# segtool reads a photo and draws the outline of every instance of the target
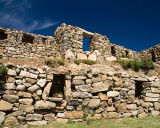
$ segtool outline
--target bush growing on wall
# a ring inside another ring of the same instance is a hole
[[[153,69],[154,69],[154,65],[151,59],[147,58],[144,58],[140,60],[118,60],[118,63],[120,63],[124,69],[129,69],[129,68],[137,72],[141,69],[144,69],[146,71]]]
[[[58,58],[53,58],[51,59],[47,59],[45,60],[45,64],[53,68],[63,65],[64,65],[65,61],[64,63],[64,59]]]
[[[7,67],[3,65],[0,65],[0,90],[2,90],[4,88],[6,76],[7,74]]]
[[[81,63],[87,64],[90,65],[96,64],[96,62],[91,60],[83,60],[77,59],[79,60],[74,60],[74,63],[78,65]]]

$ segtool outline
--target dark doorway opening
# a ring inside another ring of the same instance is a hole
[[[128,50],[125,50],[125,56],[127,59],[129,52]]]
[[[112,56],[116,56],[116,51],[115,46],[111,46],[111,52]]]
[[[156,57],[154,51],[151,52],[152,60],[154,62],[156,62]]]
[[[139,81],[135,81],[135,97],[140,98],[142,98],[143,84],[143,82]]]
[[[33,43],[34,37],[31,35],[27,34],[23,34],[22,42],[27,43]]]
[[[2,40],[7,39],[7,35],[4,30],[0,30],[0,40]]]
[[[54,75],[53,82],[52,80],[52,85],[49,95],[49,97],[51,97],[64,98],[64,91],[65,79],[65,75]]]
[[[91,39],[88,37],[83,35],[83,51],[90,51],[90,45]]]

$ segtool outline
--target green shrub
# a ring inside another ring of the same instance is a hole
[[[78,65],[81,63],[87,64],[90,65],[96,64],[96,61],[88,60],[82,60],[78,59],[80,60],[74,60],[74,63]]]
[[[64,65],[65,61],[64,63],[64,59],[53,58],[51,59],[47,59],[45,60],[45,64],[53,68],[63,65]]]
[[[143,58],[141,61],[141,68],[148,71],[148,70],[153,69],[155,68],[153,63],[151,59],[147,58]]]
[[[1,91],[4,87],[7,74],[7,67],[3,65],[0,65],[0,89]]]
[[[154,69],[154,65],[151,59],[147,58],[143,58],[145,59],[137,60],[118,60],[117,62],[121,64],[124,69],[131,69],[137,72],[141,69],[143,69],[147,71],[151,69]]]

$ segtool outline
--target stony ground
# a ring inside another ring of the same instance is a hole
[[[160,117],[146,117],[144,118],[135,118],[119,119],[109,119],[97,120],[93,120],[89,122],[89,124],[85,123],[87,122],[71,123],[66,124],[58,123],[52,123],[42,126],[30,126],[27,128],[160,128]]]

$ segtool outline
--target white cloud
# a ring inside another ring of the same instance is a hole
[[[40,19],[44,19],[40,21],[40,20],[33,18],[32,18],[28,12],[32,7],[32,5],[29,0],[19,0],[19,2],[15,2],[14,0],[0,0],[0,3],[3,8],[0,8],[0,26],[5,27],[10,27],[16,29],[22,30],[28,32],[30,32],[36,30],[44,29],[52,26],[58,23],[59,22],[53,22],[51,19],[43,17]]]

